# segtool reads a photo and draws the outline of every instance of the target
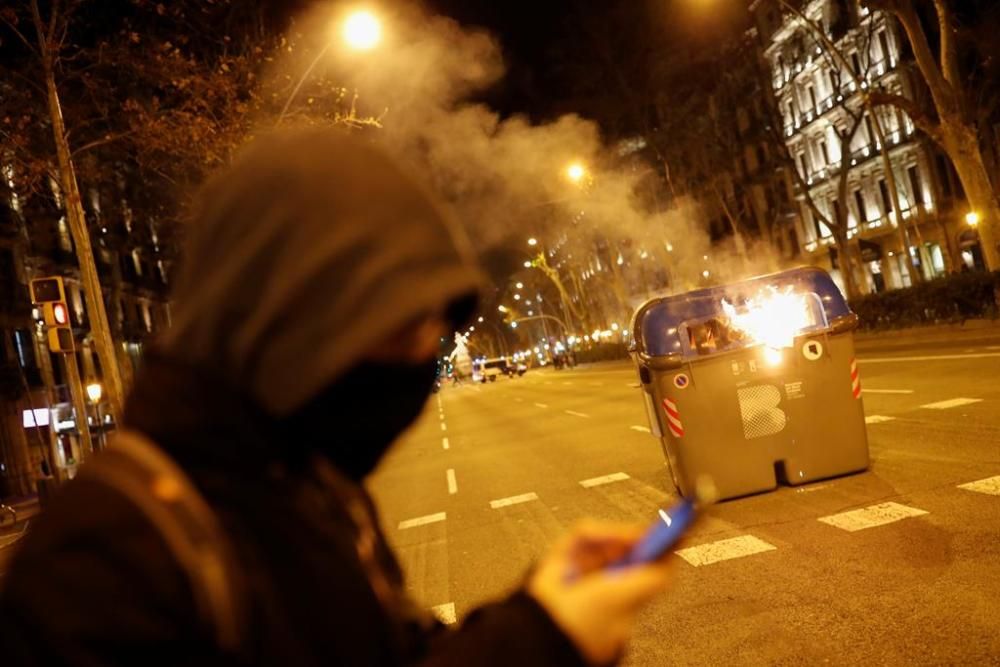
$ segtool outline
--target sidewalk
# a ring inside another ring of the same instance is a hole
[[[960,324],[946,324],[904,329],[896,329],[877,331],[856,331],[855,341],[858,348],[872,347],[909,346],[924,344],[947,343],[973,345],[977,343],[989,344],[994,343],[1000,344],[1000,320],[969,320]]]

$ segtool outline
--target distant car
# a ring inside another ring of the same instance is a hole
[[[493,359],[488,359],[482,363],[480,374],[483,383],[496,381],[497,377],[504,375],[510,377],[523,375],[528,368],[523,364],[515,364],[506,358],[495,358]]]

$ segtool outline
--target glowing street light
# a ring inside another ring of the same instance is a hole
[[[88,397],[92,403],[97,403],[100,401],[103,394],[103,389],[101,384],[97,382],[91,382],[86,387],[86,392]]]
[[[373,13],[367,10],[357,10],[349,15],[343,24],[342,36],[347,45],[354,50],[363,51],[371,50],[381,42],[381,22]]]
[[[581,162],[572,162],[566,169],[566,176],[572,183],[580,183],[586,175],[586,168]]]
[[[525,261],[523,265],[525,269],[526,268],[532,268],[532,266],[533,266],[531,261]]]
[[[533,237],[527,240],[528,245],[533,247],[537,245],[538,243],[537,239]]]
[[[965,219],[966,223],[971,227],[976,227],[980,221],[980,217],[978,213],[974,211],[970,211],[970,212],[966,214]]]
[[[484,322],[484,318],[485,317],[481,316],[478,319],[479,324]]]
[[[502,313],[507,313],[508,311],[507,307],[503,305],[499,305],[498,307],[498,311]]]
[[[513,297],[515,301],[519,301],[521,299],[521,295],[519,294],[515,294]]]
[[[517,289],[523,289],[523,283],[521,282],[517,282],[515,286],[516,286]]]

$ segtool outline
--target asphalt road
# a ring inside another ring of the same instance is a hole
[[[905,665],[1000,664],[1000,384],[1000,339],[982,335],[944,338],[930,343],[890,337],[869,339],[858,348],[872,461],[868,472],[720,503],[690,533],[688,559],[677,556],[675,585],[643,615],[626,662],[630,665],[776,665],[792,664]],[[624,362],[563,371],[542,370],[487,386],[446,387],[379,468],[371,483],[388,534],[397,549],[415,597],[444,616],[461,616],[477,605],[512,589],[548,544],[579,519],[586,516],[647,523],[673,493],[657,439],[645,432],[646,418],[633,370]]]

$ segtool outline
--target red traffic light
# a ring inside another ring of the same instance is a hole
[[[56,325],[62,326],[68,324],[69,319],[66,304],[61,302],[53,303],[52,310],[53,318]]]

